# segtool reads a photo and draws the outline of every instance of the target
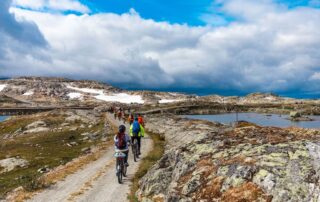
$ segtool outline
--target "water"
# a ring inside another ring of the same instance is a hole
[[[288,116],[287,115],[269,114],[268,115],[256,113],[238,113],[238,120],[241,121],[241,120],[250,122],[262,126],[268,126],[281,127],[283,128],[293,126],[304,128],[320,128],[320,116],[308,116],[311,118],[315,120],[313,121],[307,121],[293,122],[289,120],[287,120]],[[221,123],[228,124],[232,123],[236,121],[236,113],[227,113],[227,114],[205,115],[190,115],[186,116],[187,118],[196,119],[200,119],[204,120],[220,122]]]
[[[8,116],[0,116],[0,122],[2,122],[8,118]]]

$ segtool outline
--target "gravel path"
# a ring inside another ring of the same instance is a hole
[[[118,184],[115,172],[115,160],[113,156],[114,152],[114,148],[110,147],[104,155],[99,159],[89,164],[81,170],[69,176],[63,181],[59,182],[42,192],[36,195],[29,201],[32,202],[44,202],[42,201],[51,202],[76,201],[87,202],[91,201],[98,202],[120,202],[127,201],[127,194],[129,193],[131,181],[130,180],[138,169],[140,162],[134,162],[131,150],[129,153],[129,160],[128,175],[124,180],[124,184]],[[152,150],[153,143],[146,133],[145,137],[142,141],[142,157],[143,157]],[[121,124],[118,121],[114,120],[112,116],[108,114],[108,119],[117,125]],[[129,129],[128,124],[126,129]]]

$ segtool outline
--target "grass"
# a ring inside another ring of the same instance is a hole
[[[24,168],[17,168],[9,172],[1,173],[0,176],[0,199],[5,197],[7,193],[20,186],[23,186],[26,191],[32,191],[43,188],[48,185],[48,183],[44,183],[42,177],[41,179],[42,174],[38,173],[38,169],[46,166],[51,169],[61,165],[63,165],[80,156],[82,153],[81,148],[88,147],[99,144],[101,142],[100,138],[95,141],[83,141],[81,134],[85,132],[101,131],[104,127],[104,119],[101,117],[101,121],[96,125],[91,128],[80,128],[76,131],[64,130],[55,132],[51,131],[44,133],[25,134],[12,139],[0,140],[0,159],[4,159],[10,157],[16,157],[18,156],[28,161],[29,165]],[[58,127],[63,123],[64,117],[60,115],[44,114],[42,115],[22,116],[0,123],[0,138],[7,133],[12,133],[18,129],[23,128],[34,121],[39,120],[45,121],[50,128]],[[77,142],[77,145],[71,147],[67,146],[67,142]],[[78,126],[82,123],[76,122],[71,125],[72,127]]]
[[[137,197],[135,195],[136,192],[139,188],[139,181],[158,160],[163,156],[165,147],[165,139],[159,135],[148,132],[147,133],[151,138],[153,141],[154,146],[153,147],[152,151],[150,151],[148,155],[142,159],[142,161],[139,166],[138,170],[134,176],[132,180],[132,184],[130,192],[128,199],[133,202],[135,202],[139,201]]]

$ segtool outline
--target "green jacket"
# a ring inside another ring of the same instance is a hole
[[[143,126],[140,124],[139,123],[140,127],[140,131],[138,135],[138,137],[144,137],[144,132],[145,134]],[[130,127],[130,135],[132,138],[133,135],[133,131],[132,133],[133,127],[133,123]]]

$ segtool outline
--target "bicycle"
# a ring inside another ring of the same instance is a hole
[[[126,177],[127,169],[126,165],[125,164],[125,160],[126,154],[121,151],[122,150],[117,150],[114,156],[115,156],[116,160],[116,174],[118,179],[118,183],[122,185],[123,177]]]
[[[134,138],[131,147],[132,145],[132,151],[134,159],[134,162],[137,162],[138,157],[139,159],[139,155],[138,146],[137,139]]]

